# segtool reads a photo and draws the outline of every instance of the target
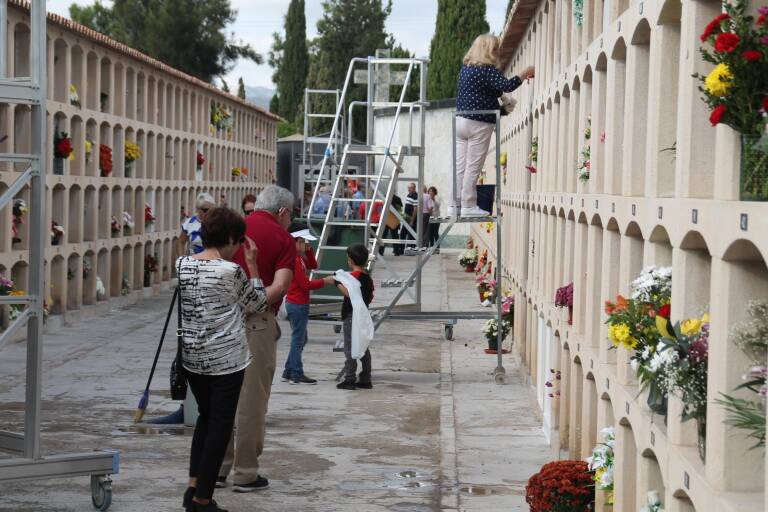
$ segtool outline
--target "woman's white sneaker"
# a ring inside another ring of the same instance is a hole
[[[461,217],[487,217],[492,215],[488,212],[476,206],[467,208],[463,207],[461,210]]]

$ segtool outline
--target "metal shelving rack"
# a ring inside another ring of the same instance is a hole
[[[0,153],[0,161],[27,165],[26,169],[0,197],[0,210],[12,202],[18,193],[28,186],[30,191],[29,212],[29,257],[28,294],[24,296],[0,296],[0,305],[25,305],[23,311],[0,336],[0,346],[26,323],[26,373],[24,434],[0,431],[0,451],[9,452],[13,458],[0,459],[0,482],[35,479],[91,475],[92,504],[99,510],[107,510],[111,503],[112,493],[109,475],[119,473],[119,453],[115,451],[96,451],[72,454],[42,455],[40,445],[43,330],[45,242],[49,230],[45,228],[45,170],[49,146],[46,141],[47,61],[47,21],[45,0],[32,0],[30,15],[30,77],[7,77],[6,50],[8,13],[6,0],[0,0],[0,40],[3,44],[0,53],[0,103],[29,105],[31,109],[31,150],[30,154]]]
[[[423,211],[424,161],[426,143],[427,71],[429,59],[368,57],[352,59],[338,102],[333,124],[310,207],[310,212],[319,195],[320,182],[333,183],[331,200],[320,237],[317,255],[322,267],[322,257],[326,252],[347,250],[345,245],[329,242],[329,233],[335,227],[363,229],[363,242],[370,249],[369,271],[379,262],[393,278],[386,281],[388,287],[399,288],[387,306],[372,308],[375,327],[379,327],[387,319],[443,322],[446,340],[453,339],[453,326],[461,319],[495,319],[500,323],[502,316],[501,292],[497,294],[495,307],[489,311],[424,311],[422,301],[422,270],[451,229],[458,223],[496,222],[496,261],[502,261],[502,243],[501,184],[499,111],[454,112],[452,120],[453,190],[456,195],[456,116],[464,114],[490,114],[496,117],[495,146],[496,194],[495,201],[496,215],[470,218],[438,218],[430,221],[446,225],[436,244],[431,247],[421,247],[423,225],[419,221],[414,230],[391,205],[398,181],[412,181],[417,184],[418,212]],[[366,145],[345,144],[341,160],[337,163],[333,142],[341,130],[346,98],[357,65],[367,65],[367,101],[350,102],[349,111],[356,105],[367,107],[367,122]],[[365,155],[369,160],[365,177],[372,184],[373,192],[366,198],[357,201],[368,204],[366,219],[335,219],[335,205],[349,201],[342,196],[344,180],[362,177],[347,173],[350,155]],[[373,74],[382,65],[408,66],[398,101],[377,101]],[[415,268],[404,277],[398,275],[376,251],[381,244],[402,244],[413,247],[416,252]],[[392,125],[384,145],[377,145],[374,130],[374,112],[375,108],[394,108],[395,112]],[[392,213],[409,232],[414,240],[384,239],[384,221],[388,213]],[[410,112],[408,138],[403,144],[395,145],[394,140],[401,114],[405,108]],[[499,327],[497,365],[494,371],[495,382],[503,384],[506,378],[502,358],[502,333]],[[419,69],[419,100],[405,101],[411,79]],[[407,176],[405,158],[417,158],[416,176]],[[373,221],[372,216],[376,203],[382,204],[379,222]],[[414,111],[417,115],[418,137],[414,144],[413,125]],[[313,313],[325,313],[330,310],[324,305],[313,306]],[[414,300],[412,304],[401,304],[400,300],[406,293]],[[312,275],[327,275],[333,273],[328,270],[315,270]],[[497,282],[501,282],[500,266],[496,264],[495,275]]]

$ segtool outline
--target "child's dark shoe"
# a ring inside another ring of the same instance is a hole
[[[358,386],[356,385],[355,381],[344,381],[336,385],[337,389],[350,390],[356,390]]]
[[[356,385],[357,388],[360,389],[372,389],[372,384],[370,381],[366,382],[362,382],[358,381]]]

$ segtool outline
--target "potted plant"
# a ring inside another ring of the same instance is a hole
[[[498,336],[499,332],[498,329],[499,322],[495,319],[488,319],[482,331],[486,338],[488,345],[488,350],[494,352],[499,350],[498,343]],[[512,323],[502,317],[501,324],[501,341],[503,342],[507,337],[511,331],[512,327]]]
[[[593,510],[594,504],[594,497],[593,478],[586,462],[575,460],[561,460],[545,464],[540,471],[530,478],[526,487],[526,501],[529,505],[531,512],[587,512]]]

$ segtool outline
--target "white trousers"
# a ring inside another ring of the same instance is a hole
[[[456,185],[457,189],[451,197],[451,205],[455,205],[455,198],[459,196],[462,208],[477,207],[477,198],[476,185],[484,165],[495,124],[472,120],[461,117],[456,117]]]

